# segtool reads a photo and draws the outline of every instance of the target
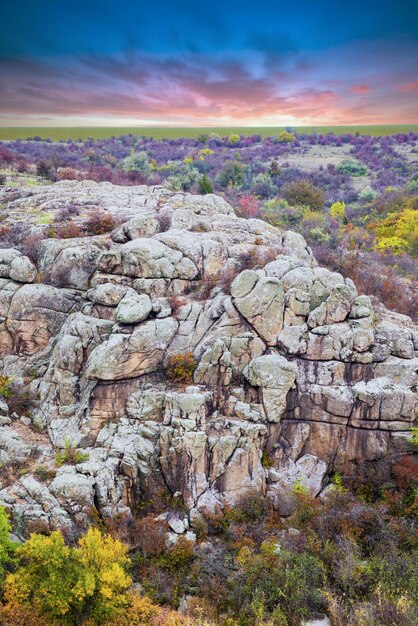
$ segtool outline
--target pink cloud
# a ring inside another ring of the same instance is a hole
[[[400,87],[400,89],[401,91],[406,92],[414,91],[414,90],[418,89],[418,82],[409,82],[404,84]]]
[[[372,90],[371,89],[368,85],[364,84],[359,84],[352,87],[351,92],[351,93],[356,94],[363,94],[368,93]]]

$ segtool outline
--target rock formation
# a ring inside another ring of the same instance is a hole
[[[169,192],[161,187],[119,187],[106,183],[64,181],[50,186],[3,191],[0,197],[10,215],[32,216],[34,210],[52,213],[71,203],[79,206],[81,220],[97,207],[120,221],[110,234],[70,239],[45,239],[39,242],[35,262],[16,249],[0,250],[0,375],[10,379],[18,393],[29,397],[25,412],[10,408],[0,396],[0,461],[2,468],[0,499],[12,509],[16,532],[24,534],[33,523],[70,529],[86,520],[95,506],[102,517],[128,513],[140,498],[164,489],[183,498],[192,520],[199,510],[232,504],[252,489],[268,495],[280,510],[292,485],[300,482],[317,496],[335,472],[357,480],[374,473],[389,474],[391,463],[411,448],[408,439],[417,406],[418,331],[409,318],[373,306],[370,297],[358,295],[353,282],[318,265],[300,234],[280,231],[258,219],[240,219],[221,197]],[[193,379],[184,385],[166,375],[170,357],[192,352],[196,363]],[[82,450],[78,463],[55,466],[56,451],[67,448]]]

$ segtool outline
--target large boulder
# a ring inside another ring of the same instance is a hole
[[[130,334],[114,333],[102,344],[95,348],[90,355],[86,365],[86,378],[93,380],[101,380],[114,381],[129,378],[138,377],[157,370],[162,364],[165,353],[176,332],[178,324],[173,318],[166,318],[152,320],[141,325]]]

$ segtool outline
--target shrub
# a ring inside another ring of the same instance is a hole
[[[112,620],[112,626],[193,626],[189,619],[182,616],[178,613],[166,608],[163,608],[155,604],[147,597],[139,596],[135,595],[130,597],[130,605],[127,610],[114,616]]]
[[[10,378],[6,376],[2,375],[0,375],[0,394],[3,398],[7,399],[11,397],[13,393],[12,386],[12,382]]]
[[[168,177],[166,183],[169,188],[175,191],[188,191],[198,182],[200,175],[199,170],[195,167],[186,163],[181,163],[183,164],[173,166],[174,173]]]
[[[59,239],[64,239],[79,238],[83,236],[83,233],[78,225],[73,222],[69,222],[69,223],[58,226],[55,230],[55,237]]]
[[[169,357],[166,368],[166,377],[172,382],[180,384],[189,384],[193,382],[193,375],[197,365],[195,358],[192,352],[187,352],[183,354],[173,355]]]
[[[64,445],[64,449],[57,452],[55,456],[55,462],[58,467],[60,467],[64,464],[75,464],[82,463],[89,460],[89,454],[76,449],[75,447],[71,445],[70,441],[67,438]]]
[[[203,220],[200,220],[195,223],[194,223],[190,229],[193,232],[201,232],[199,233],[205,232],[209,232],[212,230],[211,225]]]
[[[258,211],[258,203],[255,197],[251,194],[247,195],[242,195],[239,202],[240,206],[239,214],[247,218],[253,218],[257,215]]]
[[[38,479],[42,482],[47,482],[45,481],[52,480],[56,475],[56,471],[48,468],[44,466],[39,466],[35,468],[34,473]]]
[[[161,556],[159,562],[164,567],[178,572],[178,570],[186,568],[190,565],[194,555],[194,548],[193,543],[184,537],[180,536],[174,544],[169,547],[165,554]]]
[[[411,430],[411,438],[410,438],[413,445],[418,448],[418,427],[413,427]]]
[[[90,215],[86,222],[85,227],[88,233],[94,235],[99,235],[104,234],[111,231],[116,227],[116,223],[112,215],[103,211],[99,210],[94,210]]]
[[[0,604],[0,622],[2,626],[48,626],[51,622],[47,622],[45,616],[37,607],[31,606],[18,606],[14,604]]]
[[[204,175],[200,178],[199,183],[199,193],[203,195],[210,194],[214,192],[214,189],[212,183],[209,178],[205,175]]]
[[[79,180],[81,179],[80,172],[73,168],[69,167],[63,167],[65,168],[60,168],[57,173],[58,179],[61,180]]]
[[[172,218],[170,213],[168,212],[162,212],[157,214],[156,218],[159,225],[159,228],[160,232],[165,232],[169,230],[171,226]]]
[[[280,143],[289,143],[294,141],[296,136],[292,133],[284,130],[277,134],[277,141]]]
[[[264,517],[268,511],[269,505],[268,501],[261,494],[256,491],[250,491],[239,499],[236,505],[236,513],[240,519],[246,522],[254,522],[258,521]]]
[[[408,252],[414,256],[418,256],[418,210],[409,208],[405,208],[404,210],[396,212],[392,212],[387,215],[385,219],[371,223],[369,228],[374,231],[378,237],[377,248],[385,250],[388,249],[398,254],[404,252]]]
[[[5,175],[0,173],[0,185],[5,185],[6,181],[6,177]]]
[[[317,187],[307,180],[300,180],[298,181],[294,181],[289,183],[282,188],[282,194],[289,204],[294,205],[306,206],[315,211],[323,211],[325,200],[325,194],[323,190]]]
[[[140,152],[133,154],[125,159],[122,164],[122,169],[126,172],[139,172],[148,173],[152,170],[149,162],[147,153],[144,151],[140,151]]]
[[[244,602],[252,601],[258,597],[262,596],[265,611],[269,616],[278,606],[290,624],[299,624],[302,619],[324,608],[324,601],[321,595],[321,589],[325,580],[325,568],[319,559],[307,553],[298,554],[279,549],[276,543],[266,543],[262,545],[261,553],[256,553],[248,548],[243,548],[238,557],[238,562],[242,569],[242,573],[238,586],[240,590],[240,595]]]
[[[361,176],[367,175],[368,171],[367,167],[355,159],[347,159],[340,164],[336,166],[336,170],[341,173],[356,177]]]
[[[11,527],[8,515],[4,507],[0,505],[0,591],[3,584],[6,573],[8,569],[14,562],[13,556],[15,548],[15,544],[10,539]]]
[[[56,180],[56,174],[51,164],[44,160],[39,160],[36,166],[36,175],[45,178],[49,180],[54,181]]]
[[[80,209],[77,205],[73,204],[68,204],[59,210],[54,221],[60,222],[65,221],[66,221],[71,218],[80,214]]]
[[[221,188],[225,188],[229,186],[236,187],[241,187],[244,185],[248,171],[248,166],[247,166],[236,161],[227,161],[223,169],[219,174],[217,178],[217,181]]]
[[[273,178],[280,175],[282,170],[278,163],[277,159],[273,159],[270,164],[269,166],[268,175]]]
[[[75,624],[90,618],[93,624],[113,623],[112,618],[130,605],[130,599],[126,591],[133,581],[125,572],[130,563],[127,553],[127,547],[109,536],[103,536],[97,528],[90,528],[85,536],[80,539],[76,547],[67,546],[61,533],[56,531],[49,536],[34,534],[23,544],[16,549],[17,555],[23,560],[16,572],[7,576],[4,596],[10,607],[32,606],[46,616],[46,623]]]
[[[161,556],[164,552],[166,547],[166,530],[162,521],[155,519],[155,515],[149,515],[141,519],[138,524],[138,542],[137,546],[141,552],[143,557],[150,559]]]
[[[359,194],[359,198],[368,203],[371,203],[374,199],[378,197],[378,192],[374,190],[369,186],[367,186],[363,188]]]
[[[376,246],[376,250],[386,251],[390,251],[396,254],[400,254],[405,253],[408,249],[408,242],[404,239],[395,235],[390,237],[383,237],[377,241]]]
[[[12,227],[9,225],[0,225],[0,239],[4,241],[8,242],[11,235],[12,235],[13,231]]]
[[[329,212],[330,216],[340,220],[342,220],[346,217],[346,213],[345,210],[346,206],[344,202],[334,202],[331,206]]]
[[[26,385],[18,384],[14,386],[13,391],[9,396],[8,402],[9,408],[10,413],[15,413],[20,416],[28,416],[33,404],[33,400]]]
[[[13,164],[14,158],[13,152],[5,147],[4,145],[0,145],[0,164],[4,166],[9,166]]]
[[[38,233],[33,233],[35,234],[30,234],[24,237],[22,247],[22,252],[27,256],[35,263],[37,262],[38,256],[40,252],[40,246],[41,242],[47,238],[44,234]]]
[[[261,463],[264,468],[268,468],[273,467],[274,463],[274,459],[273,458],[265,448],[262,453],[261,462]]]

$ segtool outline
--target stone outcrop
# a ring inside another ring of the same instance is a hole
[[[300,235],[280,231],[258,219],[242,220],[222,198],[169,192],[161,187],[115,187],[108,183],[66,182],[0,196],[15,211],[55,211],[69,203],[78,205],[85,215],[97,207],[115,216],[121,224],[107,235],[68,240],[45,240],[39,244],[36,264],[17,249],[0,250],[0,374],[10,378],[16,390],[31,397],[23,416],[12,412],[0,396],[0,461],[7,470],[1,479],[0,498],[14,513],[17,529],[22,535],[35,523],[74,529],[96,508],[102,517],[128,513],[139,498],[160,488],[182,497],[190,516],[168,519],[173,532],[188,533],[198,511],[231,505],[252,489],[267,494],[284,514],[287,496],[296,483],[301,483],[314,495],[320,494],[335,471],[356,480],[376,471],[389,476],[391,464],[411,450],[408,437],[417,409],[418,331],[409,319],[373,305],[369,297],[358,294],[352,281],[319,266]],[[166,375],[170,357],[192,353],[197,367],[188,381],[181,383]],[[79,448],[75,464],[56,465],[56,450]]]

